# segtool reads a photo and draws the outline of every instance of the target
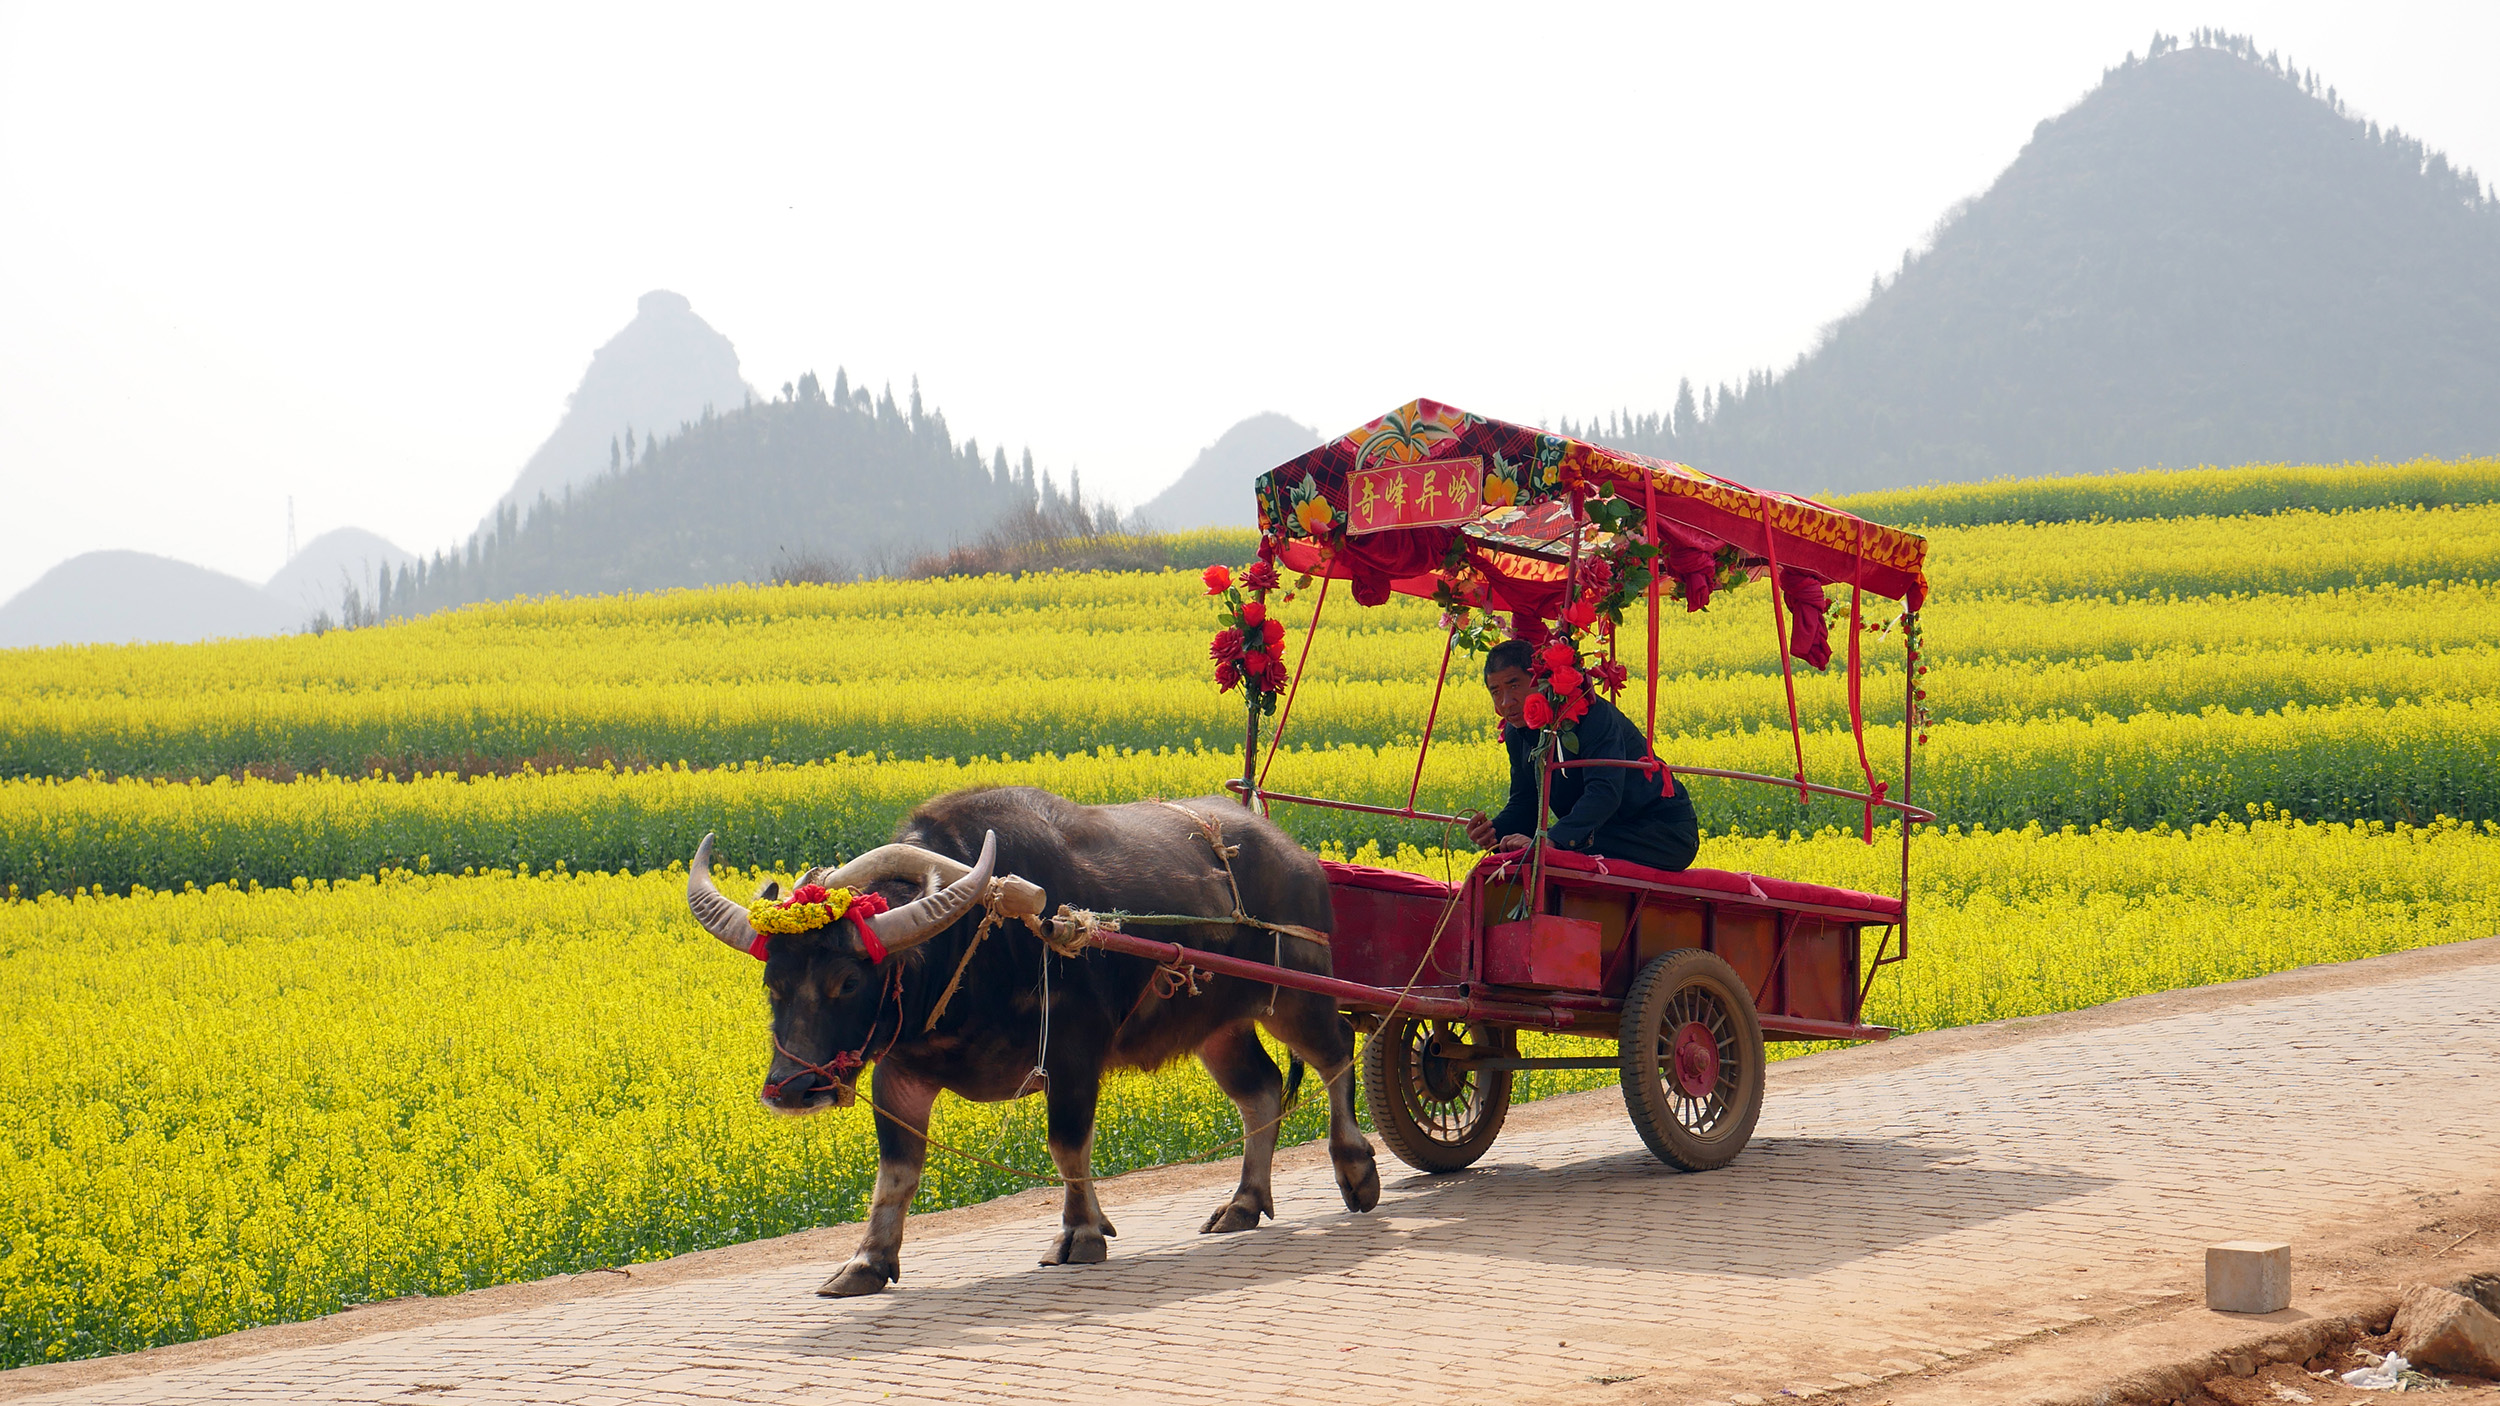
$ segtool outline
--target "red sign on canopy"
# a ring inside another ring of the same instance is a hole
[[[1482,513],[1484,464],[1481,455],[1383,466],[1355,471],[1348,479],[1349,532],[1355,535],[1396,528],[1454,524],[1472,520]]]

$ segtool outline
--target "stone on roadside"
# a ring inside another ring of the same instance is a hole
[[[2500,1377],[2500,1318],[2471,1298],[2437,1286],[2419,1284],[2408,1290],[2395,1318],[2394,1327],[2401,1337],[2403,1355],[2416,1366],[2486,1377]]]
[[[2207,1308],[2217,1311],[2250,1314],[2276,1313],[2290,1306],[2291,1260],[2289,1244],[2242,1241],[2209,1246],[2206,1251],[2205,1293]]]

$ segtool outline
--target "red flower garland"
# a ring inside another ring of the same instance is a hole
[[[1223,624],[1208,647],[1215,681],[1222,692],[1245,687],[1252,703],[1263,713],[1272,713],[1290,678],[1281,656],[1285,639],[1284,625],[1267,614],[1266,596],[1281,583],[1272,559],[1277,547],[1273,538],[1262,538],[1257,559],[1236,573],[1222,564],[1208,566],[1202,576],[1208,595],[1218,597]]]

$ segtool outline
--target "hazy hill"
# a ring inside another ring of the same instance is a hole
[[[708,408],[724,411],[742,405],[754,394],[742,379],[734,345],[693,312],[690,302],[680,294],[656,289],[641,296],[635,319],[597,350],[555,430],[528,461],[498,506],[530,504],[542,494],[554,498],[640,455],[644,440],[700,418]]]
[[[339,528],[315,538],[265,584],[263,591],[291,611],[296,624],[324,613],[336,618],[346,612],[350,591],[363,604],[372,602],[382,577],[414,562],[415,556],[376,534],[357,528]]]
[[[1671,416],[1619,417],[1608,428],[1619,441],[1751,480],[1826,491],[2151,465],[2458,456],[2500,450],[2500,209],[2474,178],[2416,140],[2346,113],[2332,89],[2234,36],[2201,33],[2189,47],[2167,39],[2115,70],[2075,108],[2047,121],[1994,185],[1941,222],[1930,249],[1876,283],[1865,306],[1836,322],[1822,345],[1786,371],[1693,400],[1688,387]]]
[[[85,553],[54,568],[0,607],[0,648],[86,643],[177,642],[271,634],[303,628],[320,616],[336,621],[369,608],[383,579],[416,559],[379,535],[346,527],[316,537],[264,585],[256,586],[225,573],[149,553],[115,550]]]
[[[229,575],[157,555],[123,550],[88,552],[57,565],[0,608],[0,648],[94,643],[179,642],[274,633],[303,625],[307,613],[289,607],[259,587]]]
[[[1029,452],[1014,466],[1000,449],[986,463],[977,442],[954,443],[942,413],[924,409],[916,386],[906,408],[888,391],[875,398],[839,373],[829,393],[811,373],[786,395],[699,418],[619,472],[521,506],[506,505],[459,551],[434,555],[393,577],[380,601],[385,614],[401,615],[526,594],[616,592],[756,580],[780,571],[834,577],[890,570],[915,553],[974,540],[1010,511],[1066,515],[1082,496],[1073,474],[1065,492],[1035,468]]]
[[[1257,476],[1320,444],[1320,434],[1276,412],[1264,412],[1239,422],[1202,451],[1176,481],[1139,507],[1131,518],[1136,527],[1153,531],[1180,531],[1206,527],[1254,527],[1256,518],[1249,487]]]

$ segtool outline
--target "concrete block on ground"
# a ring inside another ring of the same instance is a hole
[[[2291,1296],[2291,1258],[2288,1243],[2241,1241],[2212,1245],[2206,1249],[2205,1296],[2208,1309],[2225,1312],[2259,1314],[2276,1312],[2289,1307]]]

